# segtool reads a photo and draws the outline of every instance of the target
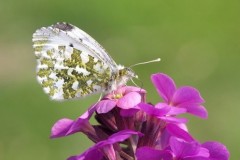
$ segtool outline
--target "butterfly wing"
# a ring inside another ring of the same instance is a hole
[[[113,75],[117,70],[117,65],[101,46],[92,38],[88,34],[74,26],[66,23],[58,23],[54,25],[46,28],[44,27],[36,31],[33,35],[33,46],[37,60],[37,78],[44,90],[52,99],[57,100],[71,99],[75,98],[84,97],[96,93],[102,92],[107,90],[107,85]]]
[[[70,24],[62,23],[58,23],[52,26],[55,28],[59,28],[65,30],[66,27],[69,28],[73,27],[72,28],[70,32],[66,31],[69,35],[70,36],[84,45],[95,52],[92,53],[96,53],[95,56],[99,57],[99,59],[103,61],[109,65],[112,70],[114,70],[117,68],[117,64],[115,62],[102,46],[94,39],[89,35],[85,32],[77,27]]]

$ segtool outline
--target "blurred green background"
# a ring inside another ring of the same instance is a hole
[[[31,0],[12,0],[6,1],[0,0],[0,124],[1,128],[0,135],[0,160],[32,160],[55,160],[64,159],[71,155],[79,154],[92,145],[86,137],[79,134],[64,138],[49,140],[50,130],[55,121],[61,118],[66,117],[74,119],[81,115],[86,108],[97,100],[99,96],[94,96],[79,100],[58,103],[49,100],[36,80],[35,71],[35,59],[32,47],[32,33],[37,29],[43,26],[48,26],[57,22],[65,21],[74,24],[94,37],[111,55],[116,62],[128,66],[140,62],[160,57],[163,61],[134,68],[148,92],[148,100],[156,103],[160,100],[149,78],[152,73],[163,72],[169,75],[176,81],[177,85],[190,85],[198,88],[206,101],[205,105],[209,113],[209,118],[205,120],[190,116],[189,129],[193,136],[202,142],[210,140],[220,141],[226,145],[231,153],[231,159],[239,159],[240,155],[239,148],[240,136],[239,118],[240,90],[240,74],[239,70],[240,52],[240,1],[236,0],[225,1],[213,0],[174,0],[133,1],[123,0],[119,1],[93,0],[52,1],[48,0],[37,1]]]

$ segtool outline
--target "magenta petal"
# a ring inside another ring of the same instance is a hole
[[[117,100],[113,99],[115,100],[102,100],[98,102],[97,101],[95,108],[96,106],[96,112],[101,114],[102,113],[106,113],[113,109],[116,105],[117,104]]]
[[[171,153],[167,151],[159,150],[154,149],[149,147],[141,147],[139,148],[138,148],[136,152],[136,156],[138,160],[172,160],[172,158],[173,158]]]
[[[167,110],[167,113],[165,114],[170,115],[175,115],[182,114],[187,112],[187,109],[185,108],[174,107],[169,105],[165,103],[159,103],[155,105],[155,108],[163,110]]]
[[[174,127],[175,127],[175,125],[177,126],[177,128],[180,128],[181,130],[180,129],[180,134],[182,134],[182,130],[183,130],[186,132],[183,132],[184,137],[188,137],[183,139],[188,139],[190,141],[192,140],[191,135],[189,139],[189,136],[186,124],[182,123],[178,123],[171,127],[171,124],[166,125],[168,126],[163,130],[161,137],[161,144],[162,148],[166,148],[169,144],[169,140],[172,135],[175,136],[175,133],[173,132],[177,132],[178,132],[178,129],[176,131],[174,131]],[[170,128],[172,127],[173,127],[173,129]],[[168,127],[169,127],[168,130],[167,127]]]
[[[98,103],[94,104],[90,107],[89,107],[87,111],[83,114],[76,120],[74,122],[66,133],[65,136],[71,135],[71,134],[82,131],[86,131],[90,129],[91,128],[92,128],[88,120],[89,120],[96,109],[97,104]]]
[[[65,119],[61,119],[57,121],[54,125],[51,130],[51,136],[49,137],[53,138],[57,138],[60,137],[65,136],[71,127],[74,122],[74,121],[70,119],[64,118]]]
[[[168,107],[172,107],[168,105],[168,104],[160,102],[161,103],[157,103],[155,106],[155,108],[160,109],[167,108]]]
[[[187,112],[187,109],[185,108],[172,107],[174,106],[170,107],[170,111],[166,114],[171,115],[175,115],[182,114]]]
[[[181,158],[179,157],[184,158],[186,156],[191,156],[197,154],[197,149],[199,148],[199,144],[193,141],[192,142],[188,142],[188,143],[185,141],[181,139],[175,137],[171,137],[170,140],[170,145],[173,152],[176,156],[176,157]]]
[[[160,108],[159,106],[159,108],[155,108],[155,107],[149,104],[144,103],[140,103],[138,106],[141,110],[145,112],[149,115],[153,115],[159,117],[166,115],[171,109],[172,108],[167,105],[164,106]]]
[[[144,89],[132,86],[121,86],[123,87],[119,87],[116,91],[115,89],[114,93],[111,93],[104,96],[105,99],[111,99],[113,98],[115,94],[125,95],[131,92],[136,92],[140,94],[145,94],[146,92]]]
[[[211,160],[207,157],[197,156],[194,156],[190,157],[184,158],[184,160]]]
[[[91,129],[92,127],[90,123],[89,123],[88,119],[86,119],[78,118],[72,125],[70,129],[68,131],[65,136],[67,136],[71,134],[73,134],[77,132],[84,131],[88,131],[90,127]]]
[[[96,110],[96,106],[98,102],[94,104],[88,108],[86,112],[82,114],[79,118],[84,119],[90,119],[92,115],[95,111]]]
[[[210,160],[228,160],[229,158],[229,153],[226,147],[222,144],[218,142],[204,142],[206,143],[202,144],[202,147],[207,148],[209,150],[210,154]]]
[[[125,86],[121,88],[124,88],[125,92],[124,93],[126,94],[130,92],[135,92],[142,93],[146,93],[146,91],[144,89],[132,86]]]
[[[190,105],[186,108],[187,110],[187,112],[197,116],[201,118],[205,118],[204,119],[208,117],[208,113],[205,107],[200,105]]]
[[[95,106],[96,106],[95,104],[90,107],[89,107],[87,111],[76,120],[74,121],[70,119],[65,118],[60,120],[56,122],[52,128],[51,134],[51,138],[56,138],[70,135],[71,134],[82,131],[85,131],[91,128],[91,126],[88,121],[94,112],[95,110]]]
[[[187,142],[181,139],[175,137],[171,137],[170,140],[170,145],[173,152],[176,156],[176,157],[184,159],[188,157],[192,157],[191,160],[194,157],[203,157],[205,158],[209,157],[209,153],[207,149],[201,147],[199,143],[195,141]]]
[[[85,153],[80,155],[74,156],[69,157],[67,160],[102,160],[103,156],[103,154],[98,150],[93,149],[91,150],[87,150],[89,151]]]
[[[171,132],[170,134],[166,128],[164,129],[163,130],[161,134],[161,138],[160,136],[161,139],[160,140],[161,148],[165,148],[169,146],[169,140],[171,136]]]
[[[204,100],[201,96],[198,90],[192,87],[184,86],[186,87],[182,87],[176,90],[176,92],[175,92],[173,97],[172,102],[174,106],[183,107],[187,107],[188,105],[195,104],[200,104],[204,102]]]
[[[128,109],[133,108],[138,104],[141,102],[141,95],[139,93],[135,92],[131,92],[125,95],[121,98],[119,100],[117,104],[117,106],[123,109]]]
[[[166,128],[168,132],[169,133],[173,136],[178,137],[176,138],[180,138],[184,140],[189,142],[194,140],[192,136],[186,131],[181,128],[177,125],[173,124],[168,124]]]
[[[142,136],[144,135],[142,133],[130,130],[124,130],[120,131],[110,136],[107,141],[106,140],[104,144],[112,144],[117,142],[121,142],[125,140],[131,136],[131,135],[135,135]]]
[[[158,118],[163,120],[169,123],[187,123],[188,121],[188,119],[186,118],[179,118],[167,116],[163,117],[165,116],[161,117],[158,117]]]
[[[209,158],[210,155],[209,150],[203,147],[200,147],[199,150],[198,154],[194,156],[199,157],[197,156],[201,157],[199,156]]]
[[[175,90],[176,92],[176,87],[174,81],[168,76],[164,74],[160,73],[156,74],[153,74],[151,77],[151,79],[159,94],[163,99],[166,103],[170,103],[174,94]]]

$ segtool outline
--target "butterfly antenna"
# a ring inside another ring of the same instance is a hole
[[[143,62],[138,63],[130,66],[129,68],[139,65],[151,63],[156,62],[158,62],[162,59],[158,58],[157,59],[149,61]]]

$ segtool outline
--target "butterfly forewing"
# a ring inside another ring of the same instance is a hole
[[[81,43],[86,46],[90,49],[94,51],[92,52],[95,53],[95,56],[100,58],[99,59],[101,60],[108,64],[109,66],[113,71],[116,70],[117,66],[117,64],[115,62],[102,46],[94,39],[89,35],[85,32],[77,27],[73,26],[74,25],[66,24],[72,27],[71,31],[65,31],[67,32],[69,36],[73,37],[74,39],[80,43]],[[61,28],[62,25],[67,25],[64,23],[58,23],[55,25],[52,26],[54,27]]]
[[[118,69],[116,63],[112,59],[98,43],[86,33],[75,26],[65,23],[57,23],[55,25],[37,30],[33,35],[33,45],[36,57],[37,57],[37,78],[46,93],[54,100],[62,100],[82,97],[96,93],[103,92],[107,90],[106,86]]]

